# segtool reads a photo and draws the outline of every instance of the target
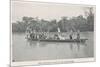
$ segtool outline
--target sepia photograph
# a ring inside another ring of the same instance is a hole
[[[92,58],[93,60],[91,61],[94,61],[95,55],[95,5],[85,5],[61,3],[54,3],[44,2],[26,1],[17,1],[11,0],[11,6],[10,4],[11,10],[11,23],[10,21],[11,27],[11,64],[13,65],[17,63],[20,63],[19,65],[26,65],[27,62],[32,62],[28,64],[34,64],[34,63],[42,65],[43,64],[49,64],[49,61],[51,62],[50,64],[56,64],[58,60],[58,63],[64,63],[71,62],[71,63],[75,62],[72,60],[77,59],[77,62],[80,62],[81,60],[85,61],[89,61],[88,59]],[[47,62],[48,63],[43,63],[43,62]],[[21,62],[26,62],[24,63]],[[62,61],[63,59],[63,62]],[[36,63],[37,62],[39,63]]]

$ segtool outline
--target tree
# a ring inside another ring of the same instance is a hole
[[[89,7],[84,9],[87,10],[85,12],[87,20],[87,27],[88,25],[87,29],[90,31],[94,31],[94,11],[93,7]]]
[[[90,6],[89,11],[87,18],[87,22],[89,27],[89,30],[93,31],[94,29],[94,17],[93,8],[91,7]]]
[[[61,19],[58,23],[58,27],[60,28],[62,32],[66,32],[68,29],[69,22],[67,18],[68,17],[63,16],[62,18],[61,16]]]

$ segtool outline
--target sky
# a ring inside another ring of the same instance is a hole
[[[66,16],[66,17],[70,18],[74,16],[78,16],[81,15],[85,16],[84,11],[85,13],[85,7],[81,5],[75,5],[63,4],[49,3],[36,2],[32,2],[20,1],[12,1],[11,4],[11,22],[21,21],[21,20],[23,16],[34,17],[39,17],[41,19],[51,20],[55,19],[60,20],[62,16]]]

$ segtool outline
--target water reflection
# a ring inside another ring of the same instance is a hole
[[[30,41],[28,40],[27,42],[30,47],[45,47],[47,44],[43,42],[37,41]]]
[[[44,60],[59,59],[67,59],[78,58],[82,58],[93,57],[94,55],[94,50],[93,52],[94,48],[94,43],[93,45],[94,41],[93,34],[91,33],[87,34],[87,33],[88,32],[84,33],[83,32],[82,37],[85,37],[89,39],[84,43],[74,43],[74,42],[72,43],[68,42],[70,43],[66,42],[43,42],[33,41],[29,41],[24,38],[25,37],[24,33],[23,35],[15,34],[14,33],[12,37],[14,38],[13,39],[13,59],[16,61],[23,61],[38,60]]]
[[[70,50],[74,51],[73,50],[77,49],[79,52],[81,43],[69,43],[70,49]]]
[[[70,42],[72,43],[69,43],[65,42],[67,43],[54,42],[46,42],[34,41],[27,41],[28,45],[31,47],[46,47],[48,45],[54,45],[58,46],[65,45],[69,46],[70,50],[74,51],[72,50],[77,49],[79,51],[80,50],[80,46],[86,46],[88,45],[84,42],[85,43],[74,43]]]
[[[77,45],[78,52],[80,49],[80,43],[76,43]]]
[[[73,44],[71,42],[70,47],[70,49],[73,50]]]
[[[78,46],[75,48],[79,51],[81,47],[79,46],[87,46],[87,43],[83,42],[85,43],[69,43],[70,47],[71,50],[76,49],[73,47]]]

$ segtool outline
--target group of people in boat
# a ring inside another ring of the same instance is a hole
[[[62,36],[58,33],[53,34],[53,37],[51,37],[49,31],[48,33],[44,32],[38,33],[34,30],[35,31],[28,31],[27,38],[34,39],[48,39],[61,40],[62,38],[65,39],[65,37],[60,37]],[[70,40],[74,39],[73,34],[75,32],[70,32],[72,33],[68,34]],[[76,35],[76,39],[78,39],[79,41],[80,37],[80,32],[78,31]]]

